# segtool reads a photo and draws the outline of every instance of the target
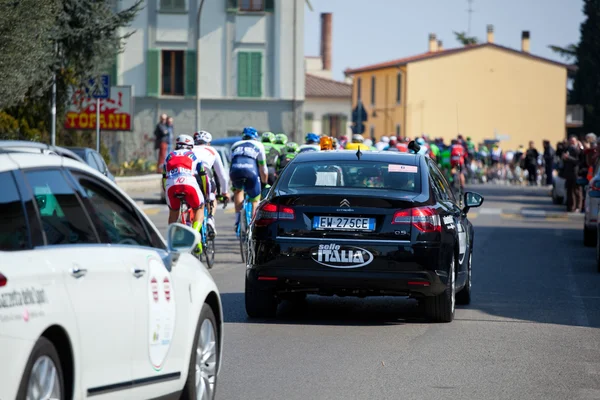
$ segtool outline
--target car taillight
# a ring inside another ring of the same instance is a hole
[[[422,232],[441,232],[441,225],[440,216],[435,211],[435,210],[429,207],[419,207],[410,209],[397,211],[394,215],[392,220],[392,224],[410,224]]]
[[[295,213],[293,209],[289,207],[278,205],[271,203],[266,203],[260,207],[257,211],[255,221],[255,225],[260,226],[266,226],[278,220],[276,219],[291,220],[295,219]]]
[[[7,279],[4,275],[0,273],[0,287],[2,287],[6,285],[7,283]]]

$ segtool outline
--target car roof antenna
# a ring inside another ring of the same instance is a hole
[[[356,153],[357,158],[359,161],[362,155],[362,152],[360,150],[360,146],[359,144],[358,149]]]

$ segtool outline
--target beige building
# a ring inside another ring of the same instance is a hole
[[[458,133],[470,137],[478,143],[486,139],[501,139],[501,148],[512,149],[533,139],[539,148],[544,138],[554,143],[566,136],[567,71],[570,66],[530,54],[529,32],[522,32],[522,47],[520,51],[495,44],[493,27],[489,25],[486,43],[446,50],[432,33],[429,38],[429,50],[423,54],[345,71],[346,75],[353,78],[353,108],[361,100],[367,112],[368,119],[365,123],[365,136],[399,135],[413,137],[423,134],[448,140],[456,137]]]

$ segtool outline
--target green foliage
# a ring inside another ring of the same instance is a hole
[[[570,99],[573,104],[580,104],[584,106],[584,129],[588,132],[600,132],[600,43],[598,39],[600,36],[600,0],[584,0],[584,13],[586,18],[582,23],[580,28],[581,36],[580,42],[576,47],[576,59],[578,68],[574,78],[573,91]]]
[[[573,44],[570,44],[565,47],[562,47],[554,45],[550,45],[549,48],[556,53],[557,53],[562,57],[568,62],[575,60],[576,62],[577,52],[577,45]]]
[[[472,36],[467,36],[467,33],[463,31],[464,32],[457,32],[455,31],[453,32],[456,38],[456,40],[464,46],[478,44],[480,40],[476,37]]]

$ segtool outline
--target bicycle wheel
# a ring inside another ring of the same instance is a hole
[[[209,270],[213,267],[215,259],[215,243],[214,239],[207,239],[207,241],[203,244],[204,250],[203,248],[203,253],[206,261],[206,265]]]
[[[247,226],[246,211],[244,206],[241,211],[239,229],[240,253],[243,263],[246,263],[247,259],[246,258],[247,252],[246,254],[247,248]]]

